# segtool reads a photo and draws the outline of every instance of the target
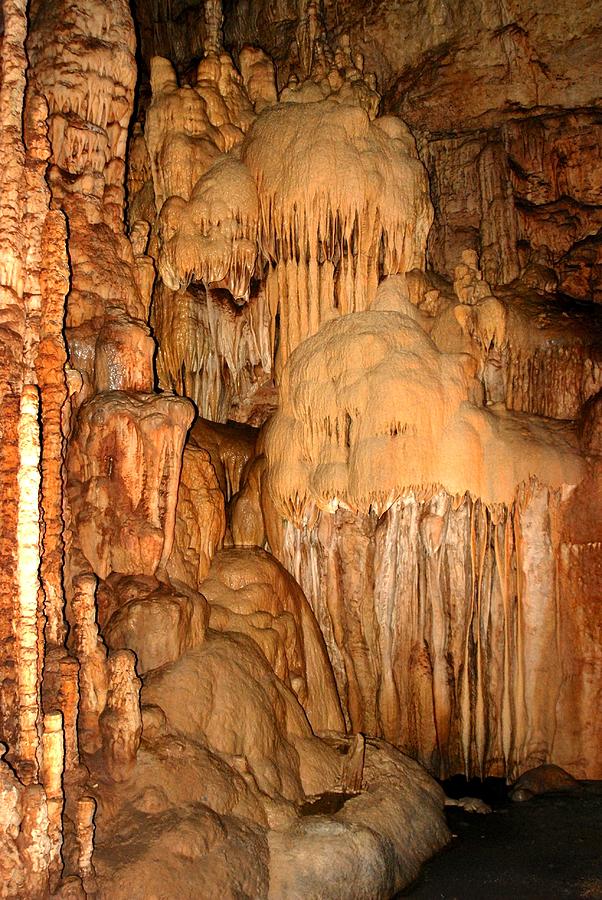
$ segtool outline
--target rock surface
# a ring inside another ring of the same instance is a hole
[[[442,794],[430,774],[532,778],[530,790],[564,765],[564,779],[602,777],[600,718],[602,545],[600,392],[602,388],[601,289],[600,25],[595,7],[582,4],[436,2],[208,0],[91,0],[0,0],[0,742],[0,897],[391,897],[447,839]]]

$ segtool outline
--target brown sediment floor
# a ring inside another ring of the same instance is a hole
[[[455,836],[451,844],[426,865],[417,881],[398,895],[416,900],[552,900],[588,898],[594,900],[602,897],[602,782],[589,782],[583,792],[545,794],[524,803],[513,803],[507,800],[493,802],[494,814],[486,816],[465,813],[462,809],[450,808],[447,813],[449,826]]]

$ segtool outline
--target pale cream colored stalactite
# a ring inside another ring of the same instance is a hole
[[[17,634],[17,674],[19,686],[19,721],[18,766],[20,774],[25,783],[30,783],[37,778],[38,727],[40,715],[38,604],[40,593],[39,571],[40,563],[40,533],[39,510],[40,468],[39,404],[37,387],[28,384],[22,391],[19,427],[19,454],[20,460],[18,478],[19,496],[17,540],[19,615]]]
[[[206,286],[227,288],[237,301],[248,301],[251,279],[256,270],[257,252],[257,234],[259,207],[256,186],[247,168],[234,156],[222,155],[212,164],[194,185],[187,202],[180,197],[170,197],[161,210],[159,225],[160,252],[158,262],[159,272],[166,285],[173,290],[188,286],[191,281],[200,282]]]
[[[191,299],[181,293],[194,281],[205,285],[210,338],[207,346],[239,347],[243,358],[227,369],[236,382],[254,347],[228,337],[246,318],[212,306],[212,288],[227,288],[239,303],[248,302],[251,278],[261,276],[266,265],[265,300],[270,321],[269,347],[281,366],[295,346],[328,319],[368,308],[382,276],[424,267],[427,235],[432,217],[425,172],[408,128],[393,116],[377,118],[353,94],[305,103],[301,94],[275,106],[261,86],[266,82],[263,61],[249,57],[243,67],[250,85],[255,68],[258,80],[251,93],[263,110],[258,118],[230,119],[239,128],[241,151],[212,158],[209,148],[223,145],[216,132],[217,123],[205,124],[197,92],[209,102],[204,80],[193,89],[180,88],[167,60],[153,59],[153,99],[145,131],[153,172],[158,219],[158,268],[165,285],[181,295],[160,301],[176,306],[185,301],[190,316]],[[181,352],[167,333],[160,343],[160,365],[172,382],[189,381],[198,370],[187,365],[182,375]],[[215,415],[216,400],[202,395],[209,390],[205,374],[197,386],[184,385],[207,415]],[[248,109],[249,95],[234,79],[236,108]],[[163,360],[175,354],[176,362],[166,366]],[[177,148],[173,131],[183,133]],[[253,308],[261,307],[257,298],[251,301]],[[233,104],[227,91],[222,99]],[[348,46],[343,55],[352,59]],[[262,336],[261,357],[265,367]]]
[[[140,691],[141,683],[136,674],[136,657],[131,650],[116,650],[108,656],[108,688],[106,705],[100,719],[103,755],[107,769],[113,780],[120,782],[128,778],[135,763],[142,730],[142,724],[140,704]]]
[[[174,196],[162,207],[159,224],[159,269],[165,282],[174,290],[186,285],[193,279],[225,286],[237,297],[247,301],[250,280],[255,270],[258,248],[269,265],[265,289],[273,325],[280,316],[279,360],[283,363],[297,344],[330,318],[368,308],[381,276],[424,267],[427,233],[432,217],[425,172],[417,157],[413,139],[405,124],[391,116],[372,121],[361,107],[326,101],[307,104],[281,104],[265,110],[252,126],[242,148],[242,161],[225,156],[213,164],[199,180],[188,197]],[[277,154],[266,148],[281,147]]]
[[[65,766],[65,752],[62,714],[56,710],[44,715],[42,738],[42,756],[41,779],[46,794],[48,814],[48,834],[50,845],[49,870],[51,885],[56,885],[60,878],[62,870],[62,861],[61,854],[63,842],[62,819],[64,803],[63,782],[63,774]]]
[[[259,243],[264,256],[270,262],[265,286],[272,318],[280,317],[279,365],[283,364],[299,342],[316,332],[326,320],[369,308],[381,276],[424,267],[426,238],[432,217],[425,172],[417,157],[413,139],[403,122],[390,116],[372,121],[362,108],[325,101],[307,104],[284,104],[265,111],[256,121],[243,146],[242,157],[258,185],[260,209]],[[282,146],[283,153],[267,155],[265,147]]]
[[[74,583],[74,594],[71,600],[73,639],[74,652],[79,662],[79,696],[78,729],[79,745],[84,753],[92,754],[100,749],[102,742],[99,722],[99,718],[105,707],[108,687],[106,649],[100,639],[96,619],[96,604],[95,600],[96,580],[95,576],[85,575],[76,579]]]

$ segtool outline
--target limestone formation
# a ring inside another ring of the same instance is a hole
[[[156,897],[390,899],[416,877],[422,863],[449,841],[439,776],[500,777],[516,782],[515,799],[602,777],[600,714],[602,549],[602,183],[599,122],[600,26],[596,8],[583,2],[446,3],[221,0],[0,0],[0,898],[14,899]],[[462,799],[464,809],[483,812],[474,798]]]
[[[81,408],[70,448],[68,461],[70,501],[74,535],[93,571],[102,579],[113,571],[125,574],[151,574],[167,565],[173,542],[179,477],[184,439],[192,418],[191,406],[184,400],[157,395],[115,391],[98,395]]]
[[[103,758],[109,774],[114,781],[119,782],[127,779],[135,762],[141,735],[142,727],[139,698],[140,684],[135,671],[135,656],[132,651],[125,649],[110,653],[107,660],[107,692],[106,703],[99,719],[102,741]]]

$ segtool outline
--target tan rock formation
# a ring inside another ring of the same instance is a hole
[[[127,780],[135,763],[142,730],[142,725],[139,696],[140,690],[140,682],[136,675],[135,667],[136,657],[132,651],[124,649],[109,654],[107,661],[107,692],[106,703],[99,719],[102,741],[103,758],[109,775],[116,782]]]
[[[313,615],[298,585],[273,557],[258,549],[222,550],[214,560],[208,575],[200,587],[210,606],[209,625],[213,630],[244,633],[257,644],[277,676],[292,689],[316,733],[345,730],[333,676],[323,639]]]
[[[222,547],[226,526],[226,521],[224,497],[208,452],[189,444],[184,450],[176,510],[174,543],[167,567],[169,577],[183,583],[196,590],[207,573],[214,555]]]
[[[552,429],[546,422],[511,416],[503,410],[484,410],[480,405],[481,386],[475,378],[474,360],[468,356],[440,354],[419,325],[400,313],[385,311],[359,313],[330,322],[297,350],[282,378],[279,410],[270,424],[266,439],[270,491],[286,518],[298,523],[311,519],[313,505],[332,512],[338,507],[381,515],[397,498],[414,489],[425,494],[441,485],[458,497],[467,492],[491,505],[511,503],[518,487],[534,476],[555,488],[577,484],[581,479],[581,462],[560,428]]]
[[[582,775],[599,771],[595,753],[585,769],[576,745],[568,754],[565,734],[591,720],[593,697],[573,707],[558,667],[558,645],[565,668],[572,668],[575,635],[566,625],[572,614],[573,589],[555,567],[564,543],[555,524],[570,492],[586,475],[569,431],[545,422],[478,407],[478,390],[460,356],[439,356],[416,322],[394,312],[374,312],[331,322],[295,352],[282,376],[281,405],[266,434],[267,473],[262,483],[287,524],[272,531],[274,513],[266,522],[270,545],[304,588],[325,636],[347,717],[353,729],[382,734],[442,773],[464,768],[468,774],[520,770],[536,760],[559,758]],[[578,642],[585,656],[597,655],[590,635],[582,634]],[[521,616],[514,618],[511,597],[517,597]],[[468,428],[454,423],[454,405]],[[535,485],[534,476],[563,495]],[[485,429],[477,423],[484,414],[489,424]]]
[[[428,4],[315,0],[287,3],[153,0],[0,0],[0,742],[0,895],[8,900],[139,896],[389,898],[416,876],[421,862],[447,842],[442,792],[418,761],[435,774],[515,777],[533,766],[564,765],[572,777],[602,777],[600,718],[601,455],[601,188],[596,10],[580,3]]]
[[[141,675],[179,659],[187,651],[203,643],[209,618],[209,610],[203,596],[198,594],[183,594],[160,586],[152,590],[142,581],[136,584],[130,579],[121,579],[112,585],[112,592],[120,597],[125,586],[125,597],[131,597],[113,613],[103,631],[108,646],[113,649],[130,649],[136,654],[136,671]]]
[[[87,403],[80,411],[68,458],[70,501],[76,537],[89,564],[99,577],[104,578],[113,571],[125,574],[154,573],[168,563],[173,541],[179,476],[184,439],[192,418],[190,403],[180,398],[115,391],[99,395]]]

